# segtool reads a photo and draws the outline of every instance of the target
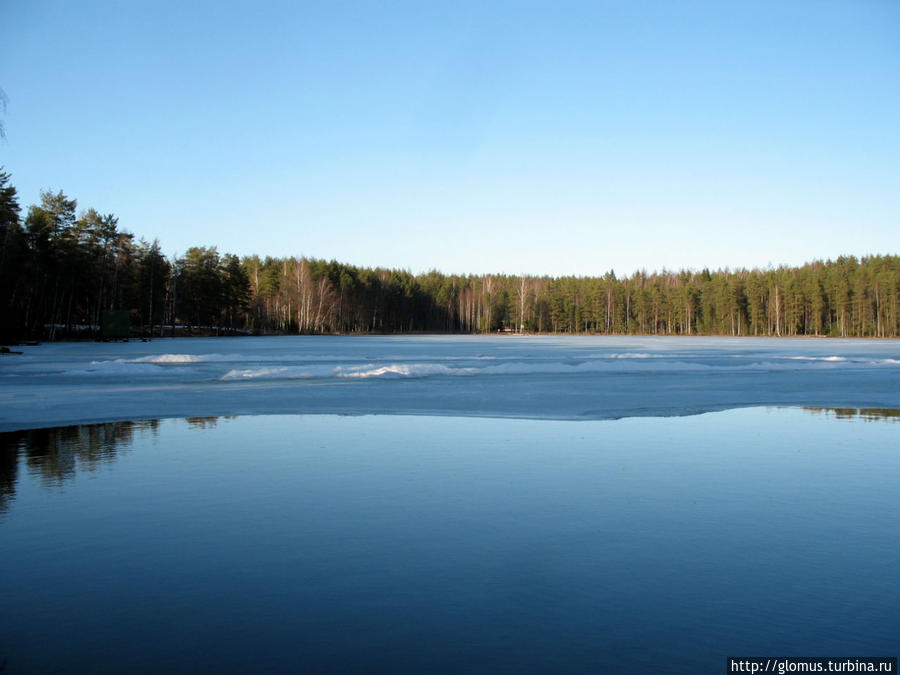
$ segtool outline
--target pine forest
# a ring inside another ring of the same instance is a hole
[[[200,245],[168,260],[157,241],[147,242],[119,228],[117,217],[90,209],[78,211],[76,201],[62,192],[44,191],[40,203],[23,212],[9,174],[0,172],[0,297],[3,302],[0,341],[97,338],[103,311],[128,310],[134,336],[236,334],[306,334],[430,332],[453,333],[515,332],[677,335],[896,337],[900,328],[900,255],[845,256],[795,267],[639,272],[623,278],[608,272],[599,276],[457,275],[433,271],[418,275],[402,269],[369,268],[304,257],[240,257]]]

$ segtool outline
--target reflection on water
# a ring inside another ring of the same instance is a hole
[[[38,429],[4,433],[0,434],[0,511],[4,510],[15,495],[20,455],[24,456],[27,469],[40,477],[42,485],[59,487],[75,476],[78,471],[95,471],[99,466],[114,462],[119,454],[129,451],[137,433],[157,433],[160,420],[146,420]]]
[[[199,429],[209,429],[216,428],[220,419],[225,420],[235,419],[235,416],[225,416],[219,417],[215,416],[213,417],[187,417],[185,420],[190,428]]]
[[[0,513],[6,510],[15,494],[20,454],[25,456],[28,469],[40,476],[42,485],[60,487],[78,471],[95,471],[98,466],[114,462],[119,454],[129,450],[137,433],[158,433],[160,420],[142,420],[48,428],[0,433]],[[811,413],[844,420],[854,420],[900,422],[900,409],[822,407],[806,406],[801,409]],[[221,420],[234,420],[237,416],[184,417],[189,429],[215,429]]]
[[[900,410],[896,409],[864,408],[846,408],[806,406],[803,409],[812,413],[832,416],[837,419],[858,419],[868,421],[881,421],[896,422],[900,421]]]
[[[718,672],[728,654],[880,655],[895,650],[900,586],[898,426],[856,421],[897,420],[894,411],[834,411],[753,408],[679,418],[636,418],[605,422],[399,416],[277,416],[175,419],[51,429],[0,435],[0,485],[7,511],[0,515],[0,672],[424,672]]]
[[[18,461],[17,446],[12,448],[6,447],[5,443],[0,448],[0,515],[6,509],[10,500],[14,497],[18,468]]]
[[[107,465],[115,461],[120,454],[130,450],[137,434],[158,434],[160,420],[142,420],[36,429],[24,431],[0,433],[0,513],[6,510],[15,495],[20,455],[25,457],[25,466],[33,473],[39,476],[43,486],[61,487],[79,471],[92,472],[102,465]],[[215,429],[220,420],[234,419],[233,415],[218,417],[190,417],[184,419],[191,429]]]

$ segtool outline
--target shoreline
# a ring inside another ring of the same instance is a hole
[[[424,411],[368,412],[353,413],[320,411],[227,413],[194,415],[178,414],[151,416],[92,418],[67,420],[60,423],[8,427],[0,421],[0,435],[27,433],[33,431],[116,424],[159,422],[169,420],[219,420],[246,417],[422,417],[465,420],[474,419],[490,419],[525,422],[588,423],[616,422],[626,420],[675,419],[731,412],[739,410],[796,410],[837,419],[850,419],[866,421],[900,422],[900,408],[875,408],[855,406],[828,406],[797,404],[755,404],[749,404],[661,414],[650,412],[646,414],[628,414],[605,417],[544,417],[517,415],[502,415],[491,413]]]
[[[447,337],[504,337],[509,338],[534,337],[581,338],[585,337],[606,338],[636,338],[701,339],[707,338],[726,339],[819,340],[851,340],[900,341],[900,336],[872,336],[792,335],[788,336],[766,335],[696,334],[618,333],[596,333],[592,332],[570,333],[542,332],[492,332],[470,333],[423,331],[408,331],[406,332],[360,332],[338,333],[275,333],[214,335],[186,335],[146,337],[133,337],[126,339],[71,338],[51,340],[31,340],[4,342],[0,343],[0,347],[9,348],[28,346],[32,347],[47,344],[117,343],[167,341],[175,339],[224,339],[297,337]],[[1,351],[0,357],[20,353],[13,351]]]

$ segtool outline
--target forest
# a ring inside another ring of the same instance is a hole
[[[59,191],[42,191],[41,202],[23,212],[9,174],[0,169],[0,342],[99,338],[102,315],[107,310],[129,311],[133,336],[256,334],[318,334],[432,332],[450,333],[519,332],[677,335],[896,337],[900,328],[900,255],[845,256],[795,267],[641,272],[619,278],[611,272],[598,276],[463,275],[363,267],[304,257],[241,257],[199,245],[172,259],[165,257],[158,241],[147,242],[120,228],[117,217],[90,208],[79,212],[76,200]]]

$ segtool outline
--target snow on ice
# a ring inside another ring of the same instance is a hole
[[[163,339],[147,343],[56,343],[22,348],[25,354],[0,357],[0,430],[129,419],[281,413],[423,414],[564,419],[606,419],[633,416],[683,415],[738,407],[768,405],[886,408],[900,408],[900,342],[893,340],[653,337],[501,336],[353,336]]]

